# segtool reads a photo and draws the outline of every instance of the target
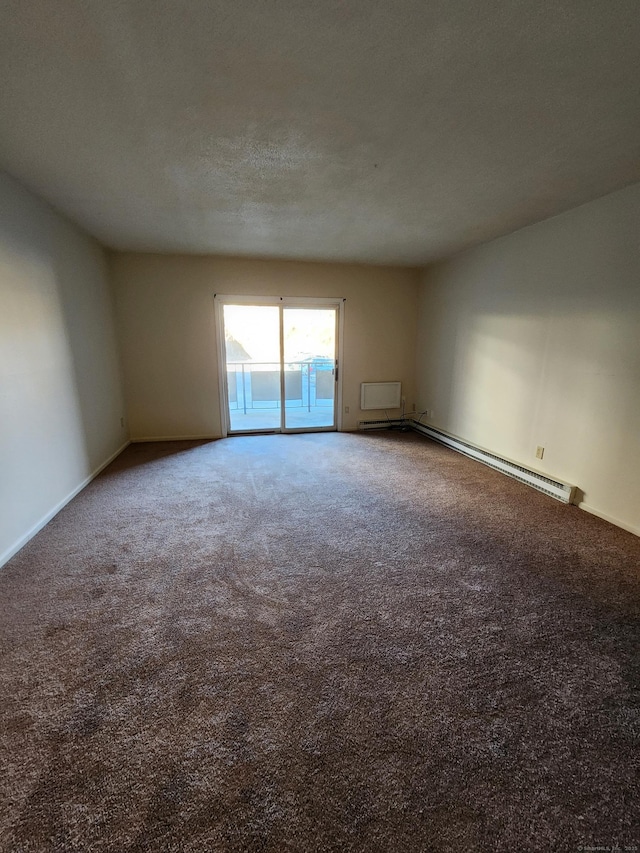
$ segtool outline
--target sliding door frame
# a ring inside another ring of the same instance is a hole
[[[282,367],[284,360],[283,320],[285,308],[336,308],[336,369],[338,373],[335,390],[335,430],[342,431],[342,398],[344,319],[344,298],[310,297],[275,297],[223,294],[214,294],[215,327],[217,340],[218,374],[221,436],[225,438],[230,434],[230,415],[227,377],[224,320],[224,304],[279,307],[281,404],[285,399],[284,374]],[[324,431],[330,431],[325,428],[286,428],[284,405],[281,406],[281,427],[275,432],[290,433]],[[274,430],[264,430],[264,432],[274,432]]]

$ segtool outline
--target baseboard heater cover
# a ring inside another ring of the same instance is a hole
[[[385,419],[362,421],[358,421],[358,430],[390,429],[388,428],[399,428],[408,426],[407,421],[400,418],[396,419]]]
[[[436,441],[534,488],[564,503],[569,504],[573,503],[576,487],[553,479],[484,450],[435,428],[420,423],[414,419],[410,419],[410,426],[416,431]]]

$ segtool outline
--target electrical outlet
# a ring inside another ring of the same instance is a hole
[[[350,410],[350,408],[349,406],[345,406],[344,409],[345,414],[349,414]]]
[[[544,453],[544,447],[542,446],[537,446],[536,451],[536,458],[541,459],[543,459]]]

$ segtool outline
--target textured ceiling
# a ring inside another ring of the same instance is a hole
[[[108,246],[125,250],[176,251],[420,265],[581,203],[640,179],[640,5],[635,0],[227,0],[5,0],[0,5],[0,164]]]

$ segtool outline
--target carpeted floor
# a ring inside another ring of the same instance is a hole
[[[640,847],[637,775],[638,742],[640,539],[408,432],[245,437],[216,442],[133,445],[0,571],[0,736],[0,850],[5,851],[301,851],[386,851],[576,851],[596,846]]]

